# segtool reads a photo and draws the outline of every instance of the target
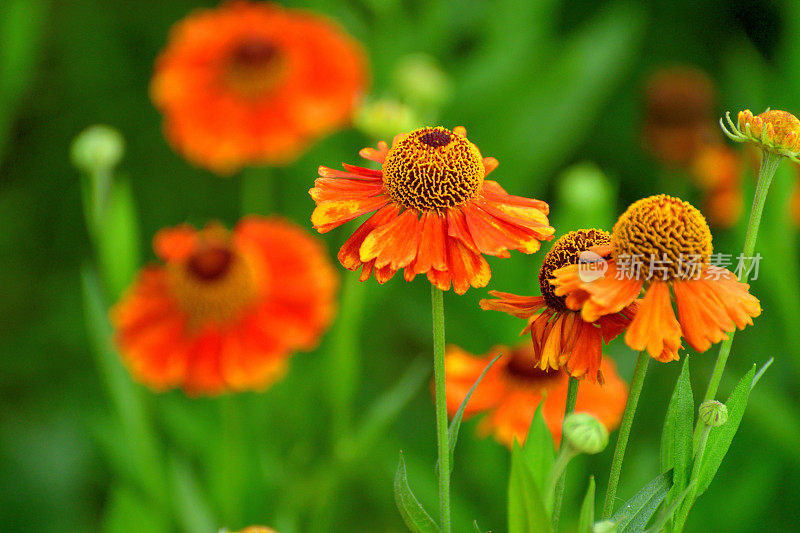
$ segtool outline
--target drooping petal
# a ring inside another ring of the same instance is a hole
[[[311,220],[314,228],[321,233],[327,232],[341,225],[362,215],[378,210],[389,204],[390,200],[388,196],[382,195],[377,196],[370,196],[320,202],[312,213]]]
[[[600,328],[590,323],[580,321],[580,329],[570,356],[565,365],[567,372],[572,376],[576,378],[581,378],[585,376],[592,382],[598,381],[598,373],[602,357],[602,341]]]
[[[454,291],[458,294],[464,294],[470,286],[477,288],[486,286],[491,278],[491,272],[488,264],[483,256],[474,252],[465,246],[461,241],[451,238],[447,239],[447,255],[448,271],[452,279]]]
[[[375,229],[389,223],[396,218],[399,212],[399,208],[393,204],[389,204],[381,209],[373,215],[358,228],[347,240],[342,246],[338,254],[338,258],[342,265],[349,270],[354,270],[358,268],[363,264],[360,257],[360,249],[367,236]],[[364,280],[368,279],[371,272],[372,267],[370,266],[367,273]],[[364,275],[364,271],[362,271],[362,278]]]
[[[668,283],[654,280],[646,292],[635,317],[632,321],[626,333],[625,342],[633,349],[639,351],[647,350],[652,357],[664,362],[678,359],[677,353],[681,346],[681,329],[674,313],[671,301]]]
[[[418,213],[412,210],[407,210],[388,223],[374,229],[364,240],[359,251],[361,261],[365,262],[374,259],[376,267],[381,268],[388,265],[395,271],[410,264],[416,256],[420,233],[418,228],[419,222]]]
[[[433,268],[441,271],[446,269],[446,254],[445,241],[446,237],[445,228],[445,220],[443,216],[435,212],[427,212],[422,214],[420,222],[420,233],[417,256],[412,270],[416,274],[421,274],[426,272]]]
[[[675,280],[672,284],[676,300],[679,320],[683,334],[689,344],[699,352],[704,352],[714,344],[728,338],[727,332],[733,331],[735,327],[733,320],[728,316],[724,308],[717,299],[705,280]]]
[[[539,296],[534,297],[518,295],[496,291],[489,291],[490,295],[497,299],[483,299],[478,303],[483,310],[493,310],[503,312],[522,319],[527,319],[541,311],[546,305],[543,297]]]

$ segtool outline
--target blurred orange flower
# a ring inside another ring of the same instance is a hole
[[[338,256],[343,266],[351,271],[361,267],[361,280],[365,282],[373,273],[378,283],[386,283],[399,269],[404,268],[404,278],[410,282],[417,275],[426,274],[429,281],[442,290],[449,290],[451,283],[456,293],[463,294],[470,287],[484,287],[492,275],[483,254],[509,258],[509,249],[529,254],[540,249],[540,241],[552,239],[554,231],[548,221],[549,205],[541,201],[510,195],[496,182],[483,179],[499,165],[496,159],[483,157],[477,147],[466,138],[466,129],[458,127],[451,131],[442,127],[423,128],[395,137],[391,148],[384,142],[378,143],[378,149],[368,148],[362,149],[359,155],[382,165],[380,171],[344,164],[345,172],[321,166],[314,188],[309,191],[317,206],[311,217],[314,227],[322,234],[364,214],[376,212],[355,231],[340,249]]]
[[[165,133],[172,147],[192,162],[222,174],[229,174],[246,165],[284,164],[292,161],[316,138],[340,127],[349,121],[356,105],[368,82],[365,54],[360,45],[329,20],[309,12],[285,9],[275,4],[235,0],[214,9],[199,9],[172,28],[167,48],[158,57],[151,85],[151,98],[163,115]]]
[[[644,289],[644,294],[635,316],[626,331],[625,341],[633,349],[639,351],[647,350],[652,357],[662,362],[677,361],[682,337],[699,352],[707,350],[712,344],[728,338],[727,333],[753,324],[752,319],[761,313],[760,301],[749,293],[749,285],[738,281],[733,273],[710,262],[713,249],[711,232],[702,214],[691,204],[667,195],[656,195],[634,202],[618,220],[611,235],[611,244],[591,249],[602,256],[610,255],[604,276],[593,280],[583,280],[578,265],[569,265],[553,272],[556,295],[564,296],[571,309],[580,310],[584,320],[594,321],[603,316],[619,312],[636,300]],[[670,288],[674,294],[678,315],[676,320]]]
[[[617,313],[602,316],[590,321],[584,320],[579,312],[571,310],[565,297],[556,295],[551,284],[553,273],[561,267],[578,264],[590,248],[610,244],[610,236],[607,232],[596,229],[583,229],[567,233],[555,242],[545,256],[539,275],[541,297],[523,296],[495,291],[489,293],[497,299],[484,299],[479,302],[482,309],[499,311],[527,320],[528,324],[521,334],[530,332],[533,346],[533,364],[542,371],[565,368],[568,374],[576,378],[589,377],[590,381],[603,383],[604,377],[601,370],[602,345],[614,339],[629,325],[637,310],[638,302],[632,302]],[[578,298],[587,295],[575,294],[571,298]],[[596,260],[603,261],[601,257],[597,255]]]
[[[723,228],[730,228],[739,220],[744,208],[742,185],[743,165],[739,154],[729,147],[721,143],[707,145],[699,150],[691,165],[691,170],[697,184],[704,194],[704,211],[710,223],[715,226]]]
[[[485,367],[497,354],[504,354],[487,373],[472,395],[464,411],[465,418],[481,413],[489,413],[480,425],[482,432],[490,433],[501,443],[511,447],[514,439],[523,444],[537,408],[543,401],[542,414],[557,444],[561,437],[561,426],[566,404],[568,377],[566,373],[556,370],[542,370],[536,367],[530,343],[514,348],[495,346],[486,355],[478,357],[468,353],[456,346],[448,346],[445,361],[447,407],[451,416],[455,414],[466,395]],[[576,411],[590,413],[603,423],[610,431],[618,427],[627,399],[627,385],[619,378],[614,361],[605,357],[599,365],[605,377],[605,385],[585,381],[578,389]]]
[[[331,321],[335,310],[334,298],[338,282],[334,269],[321,243],[294,224],[276,217],[266,218],[251,216],[241,220],[231,233],[215,222],[198,231],[187,224],[162,230],[154,238],[154,250],[165,264],[145,267],[127,293],[111,312],[117,347],[135,378],[158,391],[181,386],[189,394],[196,395],[265,388],[284,373],[287,359],[294,350],[309,350],[315,347],[321,335]]]

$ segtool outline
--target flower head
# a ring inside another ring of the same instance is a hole
[[[749,110],[743,110],[738,115],[738,122],[735,126],[730,117],[730,113],[726,113],[726,118],[729,128],[727,128],[720,118],[720,125],[727,136],[737,142],[752,142],[765,151],[788,157],[794,161],[800,161],[800,120],[789,112],[777,110],[768,110],[756,116]]]
[[[591,381],[598,381],[602,384],[604,377],[601,370],[602,349],[603,341],[608,342],[620,334],[635,316],[637,303],[633,302],[615,313],[588,321],[571,308],[577,308],[588,295],[577,291],[566,297],[555,292],[551,282],[554,272],[569,265],[586,267],[586,260],[595,260],[604,263],[603,257],[590,251],[610,246],[611,238],[607,232],[596,229],[581,229],[564,235],[557,240],[545,256],[539,275],[541,297],[520,296],[496,291],[489,291],[497,299],[480,301],[480,306],[485,310],[501,311],[526,320],[528,324],[522,333],[530,332],[534,354],[533,363],[541,370],[565,368],[570,375],[577,378],[588,376]]]
[[[144,268],[125,296],[112,310],[112,322],[116,330],[115,341],[127,365],[138,380],[158,390],[182,386],[189,394],[215,394],[221,392],[263,388],[282,375],[288,358],[293,351],[312,349],[332,319],[337,278],[321,244],[295,225],[277,218],[245,217],[231,233],[216,223],[199,231],[187,225],[161,230],[154,239],[154,249],[164,264]]]
[[[499,354],[503,354],[487,373],[472,395],[464,411],[464,416],[469,417],[481,413],[488,413],[481,425],[483,432],[493,434],[498,441],[509,446],[516,440],[523,444],[537,408],[541,403],[543,416],[555,440],[559,442],[561,435],[561,424],[566,403],[568,376],[564,372],[549,369],[541,370],[535,365],[530,343],[515,348],[500,346],[493,347],[486,355],[478,357],[470,354],[455,346],[448,346],[445,361],[447,407],[451,416],[455,413],[466,395],[489,361]],[[602,359],[601,368],[606,378],[605,385],[588,382],[581,385],[577,398],[576,410],[592,414],[611,431],[618,426],[627,400],[627,387],[617,374],[614,362],[609,359]]]
[[[228,175],[245,165],[284,164],[292,161],[316,138],[343,126],[350,118],[367,83],[366,61],[361,46],[329,20],[308,12],[286,9],[274,4],[235,0],[214,9],[199,9],[172,28],[168,45],[158,58],[151,84],[151,96],[156,107],[165,114],[165,134],[173,148],[194,163]]]
[[[555,294],[564,296],[571,309],[580,309],[584,320],[593,321],[610,314],[617,313],[636,301],[643,289],[645,293],[637,312],[626,332],[625,341],[634,350],[646,350],[655,358],[664,362],[678,359],[682,336],[698,351],[705,351],[713,344],[727,338],[726,332],[744,328],[761,312],[760,301],[749,293],[749,285],[739,282],[732,272],[710,263],[713,249],[711,234],[703,215],[689,203],[667,195],[657,195],[640,200],[631,205],[616,223],[611,238],[611,245],[596,251],[611,253],[604,276],[590,280],[582,279],[578,268],[574,265],[555,270],[554,275]],[[677,305],[678,320],[673,309],[670,287]]]
[[[594,454],[599,453],[607,447],[609,434],[606,427],[590,414],[583,412],[580,413],[576,412],[566,416],[563,425],[563,431],[565,439],[576,452],[587,454]]]
[[[361,268],[361,281],[367,280],[373,273],[380,284],[387,281],[403,268],[405,280],[410,281],[417,275],[426,274],[430,282],[443,290],[449,290],[451,283],[458,294],[463,294],[468,288],[485,286],[492,275],[483,254],[507,258],[511,249],[531,254],[540,248],[540,241],[551,239],[554,231],[547,219],[548,205],[541,201],[510,195],[496,182],[484,179],[499,163],[493,158],[483,158],[477,147],[466,138],[466,131],[460,127],[451,131],[442,127],[423,128],[395,137],[391,148],[381,141],[377,149],[365,148],[359,154],[382,165],[380,171],[344,164],[345,172],[321,167],[314,187],[309,191],[317,206],[311,217],[314,228],[324,233],[362,215],[375,212],[343,245],[339,253],[339,261],[350,270]]]

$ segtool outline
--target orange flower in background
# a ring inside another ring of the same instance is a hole
[[[568,233],[557,240],[545,256],[539,275],[539,281],[542,296],[530,297],[494,291],[489,292],[498,299],[485,299],[480,301],[481,309],[500,311],[527,320],[528,324],[521,334],[531,333],[533,352],[532,362],[541,371],[564,369],[573,377],[580,378],[588,376],[590,381],[604,383],[604,377],[601,369],[602,345],[617,337],[629,324],[636,313],[637,303],[633,302],[616,313],[605,315],[590,321],[583,320],[580,313],[570,309],[565,297],[556,295],[550,282],[554,271],[565,266],[578,264],[580,259],[587,259],[585,252],[594,246],[610,244],[610,235],[605,231],[594,229],[583,229]]]
[[[231,233],[218,224],[210,224],[198,231],[187,225],[161,230],[154,239],[154,250],[165,264],[145,267],[125,296],[112,310],[111,317],[115,330],[115,341],[124,360],[136,379],[158,391],[181,386],[189,395],[213,394],[251,389],[263,389],[284,373],[287,359],[293,351],[313,349],[334,316],[338,280],[323,245],[294,224],[276,217],[267,218],[251,216],[241,220]]]
[[[324,233],[360,216],[375,212],[343,245],[338,255],[343,266],[351,271],[361,267],[361,280],[365,282],[373,273],[378,283],[386,283],[399,269],[404,269],[404,278],[410,282],[417,275],[426,274],[429,281],[442,290],[449,290],[451,283],[456,293],[463,294],[470,287],[484,287],[492,275],[483,254],[508,258],[510,249],[529,254],[540,249],[540,241],[552,239],[554,231],[548,222],[548,205],[541,201],[510,195],[495,181],[485,180],[485,176],[498,166],[496,158],[483,158],[477,147],[467,139],[465,128],[458,127],[451,131],[442,127],[423,128],[395,137],[391,148],[384,142],[378,143],[378,149],[364,148],[359,155],[382,165],[380,171],[344,164],[345,172],[321,167],[314,187],[309,191],[317,206],[311,217],[314,228]]]
[[[619,312],[636,300],[644,288],[645,295],[625,335],[626,343],[635,350],[647,350],[651,356],[663,362],[677,360],[682,336],[695,350],[703,352],[713,344],[728,338],[726,332],[742,329],[761,313],[760,301],[749,293],[749,285],[738,281],[733,273],[711,263],[713,247],[711,233],[703,215],[690,204],[666,195],[656,195],[634,202],[618,220],[612,233],[610,245],[596,246],[591,250],[603,256],[610,254],[604,276],[593,280],[583,280],[577,264],[561,268],[553,273],[556,295],[564,296],[571,309],[581,309],[583,320],[594,321],[603,316]],[[674,294],[678,315],[676,320],[670,288]]]
[[[172,28],[167,48],[158,57],[151,85],[151,98],[163,115],[165,134],[172,147],[193,163],[223,174],[229,174],[246,165],[290,163],[317,138],[341,127],[348,122],[368,82],[365,54],[360,45],[329,20],[306,11],[285,9],[275,4],[236,0],[214,9],[199,9]]]
[[[645,107],[644,138],[646,146],[652,153],[668,164],[681,165],[688,164],[700,148],[717,138],[715,114],[715,92],[713,84],[709,77],[701,70],[686,66],[676,66],[661,69],[651,76],[646,85],[645,92]]]
[[[450,417],[454,415],[468,392],[489,362],[499,354],[504,354],[486,374],[473,393],[464,411],[465,418],[481,413],[487,413],[480,426],[483,433],[490,433],[500,442],[510,447],[515,439],[523,444],[537,408],[543,401],[542,414],[557,444],[560,440],[568,387],[568,377],[566,373],[556,370],[541,370],[536,365],[530,343],[516,348],[496,346],[485,355],[478,357],[470,354],[456,346],[448,346],[445,361],[447,407]],[[578,389],[576,411],[590,413],[600,421],[611,431],[619,425],[627,399],[627,385],[618,376],[614,362],[607,358],[602,360],[600,368],[606,379],[604,385],[587,382]]]
[[[698,186],[704,193],[704,211],[710,223],[715,226],[723,228],[732,227],[739,219],[743,211],[744,203],[742,188],[742,181],[743,165],[739,154],[724,144],[713,144],[700,149],[691,166],[692,173]]]

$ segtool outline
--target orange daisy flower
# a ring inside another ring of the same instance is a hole
[[[265,388],[284,373],[287,358],[295,350],[311,350],[334,316],[338,279],[321,243],[293,224],[276,217],[266,218],[251,216],[241,220],[231,233],[215,222],[198,231],[187,224],[162,230],[154,238],[154,250],[165,264],[145,267],[127,293],[111,311],[116,343],[123,358],[137,380],[157,390],[181,387],[192,395]]]
[[[495,291],[489,293],[498,298],[480,300],[481,309],[501,311],[526,320],[528,324],[521,334],[530,332],[533,346],[533,362],[540,371],[564,369],[575,378],[589,377],[590,381],[603,383],[604,379],[601,369],[602,345],[611,341],[627,327],[636,312],[637,302],[632,302],[617,313],[599,317],[595,320],[587,321],[582,319],[580,313],[570,309],[565,297],[556,295],[550,282],[553,272],[562,267],[576,264],[589,258],[586,254],[591,247],[610,243],[610,236],[607,232],[596,229],[582,229],[565,234],[557,240],[545,256],[539,275],[539,281],[542,296],[521,296]],[[602,261],[601,256],[590,258]]]
[[[549,369],[542,370],[536,365],[531,346],[527,344],[514,348],[495,346],[485,356],[475,357],[456,346],[448,346],[445,361],[447,407],[450,417],[454,415],[468,392],[489,362],[499,354],[504,354],[486,374],[471,396],[464,412],[465,418],[481,413],[489,413],[480,426],[485,435],[490,433],[500,442],[510,447],[516,439],[520,444],[524,443],[537,408],[542,401],[542,415],[557,445],[560,440],[568,387],[568,375],[561,371]],[[599,365],[606,378],[605,385],[585,382],[578,390],[576,411],[590,413],[603,423],[610,432],[618,426],[627,400],[627,386],[617,373],[614,361],[605,357]]]
[[[151,99],[165,117],[165,134],[172,147],[193,163],[223,174],[229,174],[246,165],[283,164],[293,161],[314,139],[342,126],[349,121],[368,80],[365,56],[361,46],[330,20],[305,11],[284,9],[276,4],[239,1],[226,2],[216,9],[199,9],[172,28],[167,48],[158,57],[151,85]]]
[[[615,224],[610,244],[591,248],[596,253],[610,256],[604,278],[583,280],[577,264],[561,268],[553,273],[556,295],[567,296],[566,302],[573,310],[581,309],[583,320],[594,321],[603,316],[619,312],[638,298],[644,288],[645,295],[625,335],[626,343],[635,350],[647,350],[651,356],[663,362],[677,360],[682,336],[695,349],[703,353],[714,343],[728,338],[726,333],[752,325],[752,319],[761,313],[759,300],[749,293],[749,285],[738,281],[735,275],[726,269],[711,264],[712,246],[711,232],[702,214],[690,204],[670,196],[656,195],[638,201],[631,205]],[[677,306],[678,319],[673,311],[671,289]]]
[[[495,181],[485,180],[485,176],[498,166],[496,158],[483,158],[477,147],[467,139],[465,129],[459,126],[452,131],[441,127],[419,129],[395,137],[391,148],[384,142],[378,143],[378,149],[364,148],[359,155],[382,165],[380,171],[344,164],[345,172],[321,167],[314,187],[309,191],[317,206],[311,217],[314,228],[324,233],[362,215],[375,212],[343,245],[338,255],[343,266],[351,271],[361,267],[361,280],[366,281],[373,272],[378,283],[385,283],[402,267],[406,281],[412,281],[416,275],[426,274],[430,282],[442,290],[449,290],[451,283],[456,293],[463,294],[470,287],[484,287],[492,275],[483,254],[508,258],[510,249],[529,254],[540,249],[540,240],[551,240],[554,232],[548,221],[549,205],[541,201],[510,195]]]

